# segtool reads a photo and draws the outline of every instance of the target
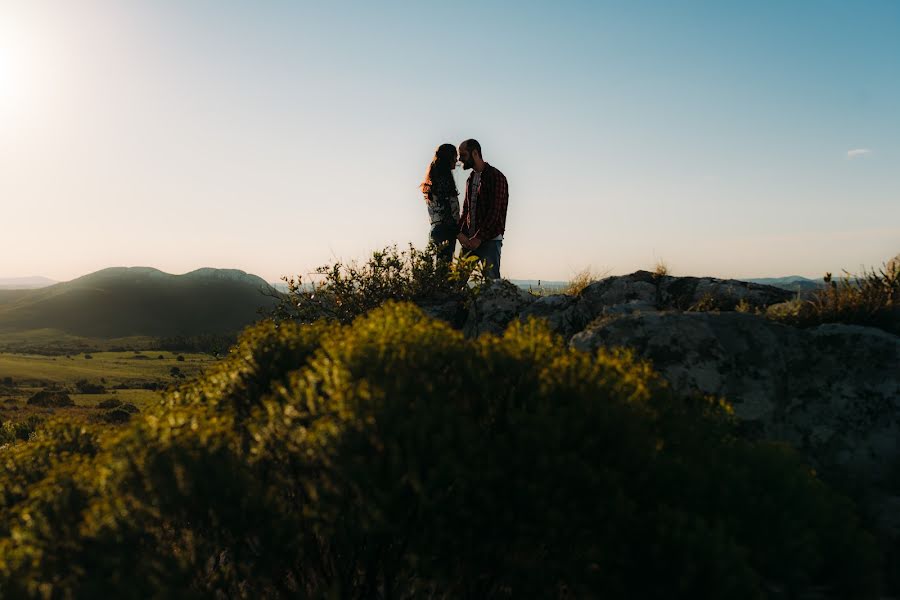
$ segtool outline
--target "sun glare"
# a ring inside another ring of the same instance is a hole
[[[25,97],[28,90],[28,62],[33,53],[28,38],[9,21],[0,21],[0,118],[9,117],[23,110],[25,106]]]

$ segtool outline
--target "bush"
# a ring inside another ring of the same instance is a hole
[[[84,379],[76,381],[75,385],[76,391],[81,394],[101,394],[106,392],[104,385],[92,383]]]
[[[424,300],[449,299],[464,302],[470,299],[484,280],[481,266],[475,257],[456,258],[451,264],[441,259],[434,244],[430,244],[422,251],[410,245],[408,251],[399,251],[395,245],[376,252],[363,264],[338,262],[317,268],[316,273],[322,278],[322,282],[309,285],[302,284],[302,277],[283,279],[288,287],[288,293],[283,295],[270,316],[278,321],[291,320],[307,323],[322,319],[331,319],[345,324],[388,301],[404,301],[419,302]]]
[[[112,398],[108,398],[101,401],[97,404],[97,407],[103,409],[110,409],[118,407],[122,405],[122,403],[120,400]]]
[[[100,418],[103,422],[115,424],[128,422],[134,413],[124,409],[123,407],[117,407],[103,413]]]
[[[28,416],[24,421],[12,422],[14,421],[5,421],[0,428],[0,445],[11,443],[18,441],[28,440],[38,426],[42,423],[44,419],[36,415]]]
[[[0,589],[10,596],[143,596],[408,598],[591,597],[626,598],[765,598],[778,588],[792,598],[822,586],[837,598],[874,598],[877,562],[871,540],[859,528],[850,505],[825,487],[787,447],[738,440],[726,405],[711,400],[676,400],[647,365],[620,351],[589,355],[571,350],[540,323],[514,324],[502,338],[486,335],[472,341],[411,306],[391,303],[344,327],[333,324],[262,323],[247,330],[232,353],[205,376],[170,392],[157,410],[112,431],[53,422],[35,432],[34,440],[2,449],[0,453]]]
[[[34,394],[27,401],[27,405],[49,408],[54,408],[74,406],[74,402],[65,391],[45,389]]]
[[[790,303],[774,306],[766,313],[771,319],[802,327],[808,327],[826,323],[845,323],[878,327],[893,333],[900,334],[900,269],[892,262],[879,270],[872,269],[854,277],[845,272],[843,277],[835,279],[830,272],[824,276],[825,288],[814,291],[810,300],[796,300]]]

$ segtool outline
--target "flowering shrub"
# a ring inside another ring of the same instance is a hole
[[[783,446],[743,441],[735,436],[727,404],[706,399],[676,400],[647,365],[620,351],[590,355],[571,350],[539,322],[512,325],[503,337],[485,335],[472,341],[408,304],[389,303],[348,324],[261,323],[247,330],[229,356],[202,377],[168,394],[165,402],[116,429],[50,422],[28,439],[0,448],[0,590],[10,597],[239,597],[448,598],[588,597],[617,598],[742,598],[797,597],[810,590],[844,598],[876,597],[878,560],[871,539],[858,527],[851,505],[824,486],[793,452]]]

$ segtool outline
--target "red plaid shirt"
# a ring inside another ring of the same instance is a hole
[[[471,238],[476,238],[482,241],[490,240],[504,233],[508,202],[508,185],[506,177],[497,169],[485,163],[475,201],[476,207],[474,221],[470,215],[471,201],[470,197],[472,180],[474,172],[470,175],[466,185],[466,193],[460,221],[460,231]]]

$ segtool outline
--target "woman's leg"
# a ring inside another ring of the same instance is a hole
[[[437,246],[437,253],[438,257],[447,262],[451,262],[454,256],[456,244],[455,227],[451,227],[439,224],[432,227],[429,240]]]

